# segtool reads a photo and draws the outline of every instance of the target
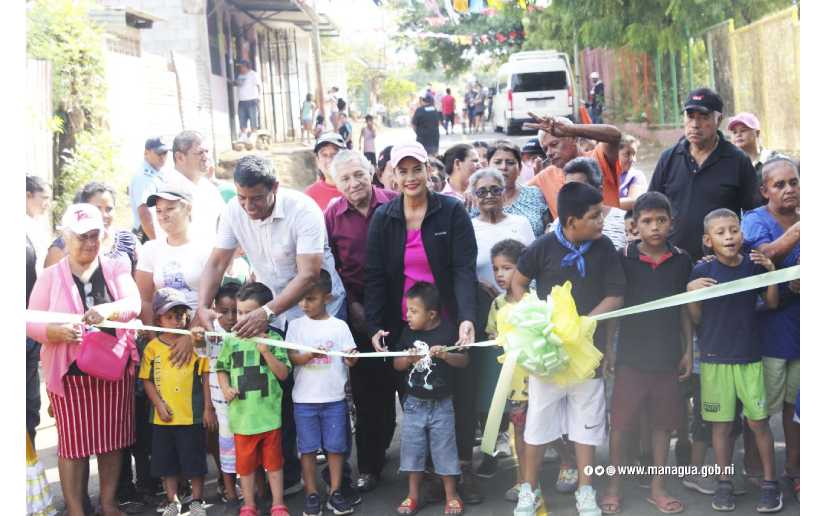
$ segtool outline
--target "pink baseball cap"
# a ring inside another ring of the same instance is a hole
[[[104,224],[100,210],[96,206],[86,203],[79,203],[68,206],[61,220],[60,230],[68,230],[78,235],[86,233],[95,230],[104,231]]]
[[[428,155],[422,144],[417,142],[414,142],[393,146],[390,158],[390,163],[393,168],[397,166],[400,161],[408,157],[412,157],[422,163],[428,163]]]
[[[728,125],[728,130],[732,130],[732,129],[736,124],[740,123],[751,129],[756,130],[760,130],[760,124],[758,118],[754,114],[747,112],[743,112],[736,115],[729,120]]]

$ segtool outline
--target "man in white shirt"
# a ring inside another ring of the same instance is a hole
[[[263,86],[259,76],[256,71],[251,69],[248,61],[244,60],[238,61],[239,69],[239,74],[235,80],[235,84],[238,88],[238,111],[241,133],[244,134],[247,141],[252,131],[259,129],[258,120],[258,104]]]
[[[203,138],[198,132],[186,130],[180,133],[175,138],[172,146],[173,162],[173,168],[165,172],[164,176],[167,183],[181,185],[192,193],[193,198],[192,217],[189,234],[192,240],[200,240],[210,245],[214,243],[219,219],[224,205],[223,200],[216,186],[205,177],[208,160],[208,150],[203,144]],[[156,232],[161,233],[159,225],[155,224]],[[157,238],[166,238],[164,233]]]

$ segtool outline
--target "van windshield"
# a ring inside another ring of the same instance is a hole
[[[544,91],[551,90],[562,90],[567,88],[567,80],[565,71],[549,71],[545,72],[538,72],[515,74],[512,77],[512,92],[518,92]]]

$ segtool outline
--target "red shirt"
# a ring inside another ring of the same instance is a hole
[[[332,186],[326,183],[323,179],[320,179],[305,189],[304,193],[313,199],[318,205],[323,212],[326,209],[332,199],[342,195],[335,186]]]
[[[343,197],[337,199],[329,205],[324,214],[326,228],[332,253],[335,259],[336,269],[351,300],[364,303],[364,268],[367,258],[367,236],[369,224],[373,214],[378,207],[394,199],[398,193],[373,186],[371,201],[366,218]]]
[[[442,105],[442,113],[446,115],[453,114],[455,111],[455,100],[453,96],[449,95],[445,95],[442,99],[441,103]]]

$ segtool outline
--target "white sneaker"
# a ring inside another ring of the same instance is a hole
[[[181,509],[181,504],[177,501],[171,501],[173,502],[168,502],[163,511],[161,516],[179,516]]]
[[[205,502],[202,500],[193,500],[189,505],[189,516],[207,516],[207,514],[205,506]]]
[[[520,485],[519,490],[517,504],[514,510],[514,516],[535,516],[536,510],[540,507],[542,502],[541,497],[541,490],[539,486],[534,492],[528,482],[525,482]]]
[[[510,436],[508,432],[501,432],[498,436],[493,456],[497,457],[501,456],[508,457],[512,455],[510,444]]]
[[[582,486],[575,492],[576,503],[576,507],[580,516],[602,516],[602,512],[597,503],[596,498],[596,490],[591,486],[588,485]]]

